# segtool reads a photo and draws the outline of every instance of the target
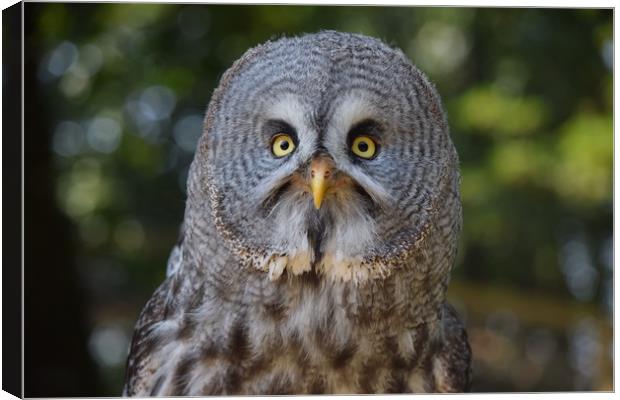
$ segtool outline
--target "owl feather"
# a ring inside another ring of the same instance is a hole
[[[169,258],[166,279],[153,295],[139,317],[131,345],[123,394],[127,396],[177,396],[186,395],[459,392],[470,389],[471,353],[464,326],[445,298],[461,225],[458,161],[437,90],[401,51],[368,36],[326,31],[268,42],[247,51],[224,75],[212,97],[188,179],[188,198],[179,242]]]

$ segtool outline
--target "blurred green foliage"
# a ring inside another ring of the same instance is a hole
[[[33,41],[39,50],[39,88],[53,117],[47,132],[26,132],[30,135],[50,135],[56,174],[57,199],[63,210],[71,217],[80,236],[78,263],[84,288],[88,292],[93,329],[89,345],[107,385],[106,396],[120,393],[126,342],[140,308],[164,277],[167,254],[175,241],[184,208],[185,180],[208,100],[224,70],[247,49],[269,39],[327,28],[376,36],[401,49],[434,81],[446,105],[454,142],[460,154],[464,224],[460,250],[449,294],[467,321],[475,357],[475,391],[611,390],[612,228],[612,192],[613,136],[612,119],[613,19],[611,10],[294,6],[225,6],[213,5],[28,3],[25,10],[38,13]],[[539,315],[541,309],[563,316]]]

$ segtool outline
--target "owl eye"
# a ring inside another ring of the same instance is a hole
[[[283,157],[293,152],[295,148],[295,144],[293,139],[290,135],[286,134],[279,134],[274,137],[272,144],[272,150],[273,154],[277,157]]]
[[[357,136],[353,141],[351,147],[351,151],[357,156],[364,159],[370,159],[375,156],[377,147],[373,139],[367,136]]]

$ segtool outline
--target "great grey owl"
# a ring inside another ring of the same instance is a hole
[[[167,278],[147,303],[137,323],[128,360],[124,396],[183,395],[429,392],[469,390],[471,353],[463,325],[445,297],[451,266],[454,262],[461,223],[458,160],[438,94],[426,77],[408,61],[403,53],[375,39],[360,35],[328,31],[272,41],[250,49],[226,71],[212,97],[188,180],[187,203],[179,241],[170,258]]]

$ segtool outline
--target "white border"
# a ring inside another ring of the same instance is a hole
[[[225,1],[198,1],[194,0],[176,1],[155,0],[147,1],[133,1],[133,3],[186,3],[209,4],[254,4],[295,5],[365,5],[388,6],[432,6],[455,7],[497,7],[508,8],[512,7],[575,8],[615,8],[615,2],[597,0],[593,1],[549,1],[542,4],[538,1],[527,1],[505,0],[500,3],[493,1],[478,0],[474,3],[464,0],[453,0],[447,3],[439,1],[421,1],[393,0],[380,3],[376,1],[342,1],[309,0],[283,1],[279,0]],[[504,399],[517,397],[522,398],[571,399],[584,397],[597,399],[613,397],[614,393],[591,393],[560,392],[558,393],[530,393],[516,394],[508,393],[470,394],[464,395],[470,398],[485,398]],[[22,163],[21,186],[22,211],[21,218],[23,228],[24,218],[23,200],[24,190],[24,152],[23,148],[24,142],[24,99],[27,94],[24,92],[23,69],[24,54],[23,37],[23,2],[22,4],[22,79],[21,83],[22,89]],[[615,139],[615,135],[617,123],[616,118],[618,107],[615,98],[618,87],[618,81],[615,77],[618,63],[618,57],[615,51],[616,35],[616,17],[614,9],[614,86],[614,155],[619,154],[620,146]],[[614,158],[614,233],[620,228],[620,218],[616,212],[616,200],[620,192],[616,183],[616,179],[619,175],[620,169]],[[24,246],[24,233],[22,229],[21,241],[22,265],[22,334],[24,328],[23,324],[24,306],[24,273],[23,268]],[[614,328],[618,309],[616,305],[615,289],[620,278],[614,272]],[[618,359],[618,332],[614,329],[614,361]],[[620,238],[614,234],[614,265],[617,265],[617,254],[616,250],[620,245]],[[11,0],[0,0],[2,10],[17,3]],[[618,381],[618,369],[614,364],[614,389]],[[14,398],[6,392],[0,392],[0,399]],[[396,396],[372,396],[377,399],[394,398]],[[2,204],[0,187],[0,223],[2,219]],[[273,399],[273,397],[259,396],[251,399]],[[416,398],[428,398],[433,395],[416,395]],[[2,171],[2,157],[0,153],[0,175]],[[22,336],[21,347],[23,360],[24,349]],[[22,396],[24,388],[22,363]],[[234,399],[246,399],[249,397],[228,397]],[[296,396],[296,398],[309,398],[312,396]],[[0,103],[0,119],[2,110],[2,99]],[[79,2],[98,2],[90,0],[83,0]],[[321,396],[325,398],[331,398],[336,396]],[[0,53],[0,65],[2,65],[2,57]],[[0,29],[0,42],[3,35]],[[0,275],[0,288],[3,281]],[[2,252],[2,246],[0,242],[0,255]],[[2,299],[0,299],[0,310],[2,305]],[[0,347],[2,335],[0,330]],[[0,359],[0,370],[3,365]],[[357,396],[346,396],[356,398]],[[0,329],[2,323],[0,319]]]

